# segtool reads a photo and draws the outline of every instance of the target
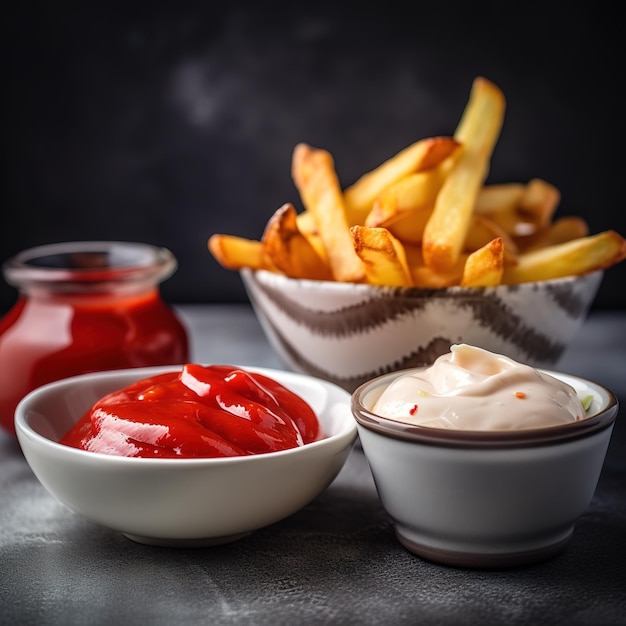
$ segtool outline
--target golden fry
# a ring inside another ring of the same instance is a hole
[[[417,141],[386,161],[375,169],[365,174],[344,191],[344,195],[349,225],[355,225],[364,224],[367,215],[377,197],[391,185],[408,175],[412,173],[428,170],[435,167],[454,152],[459,146],[458,141],[451,137],[432,137]]]
[[[547,227],[550,223],[554,213],[560,201],[560,193],[557,188],[541,179],[536,178],[531,180],[525,185],[514,183],[495,185],[487,185],[480,191],[475,208],[475,213],[485,216],[495,222],[512,237],[528,237]]]
[[[626,258],[626,239],[613,230],[608,230],[597,234],[542,248],[519,255],[517,265],[504,268],[503,281],[507,284],[515,284],[525,282],[546,280],[573,275],[588,273],[593,271],[610,267]]]
[[[414,287],[433,289],[444,288],[459,285],[461,280],[467,254],[462,253],[455,267],[448,271],[444,272],[437,272],[428,267],[424,264],[421,246],[413,244],[405,244],[404,247]]]
[[[517,237],[516,241],[520,250],[526,252],[540,248],[562,243],[590,235],[588,223],[583,218],[576,216],[565,216],[557,219],[546,227],[540,230],[528,237]]]
[[[263,244],[259,241],[231,235],[221,234],[213,234],[208,240],[207,246],[215,259],[224,267],[231,270],[239,270],[243,268],[273,270],[277,270],[265,250]]]
[[[500,239],[503,243],[504,255],[504,259],[507,264],[513,264],[517,263],[518,246],[510,235],[496,223],[492,220],[482,215],[474,214],[471,219],[470,226],[464,244],[464,251],[470,253],[483,247],[496,238]]]
[[[533,224],[536,229],[547,227],[550,223],[555,212],[560,202],[561,196],[560,191],[553,185],[539,178],[536,178],[529,181],[520,200],[518,207],[518,213],[525,221]]]
[[[497,237],[492,240],[482,247],[469,254],[465,263],[461,283],[462,286],[474,287],[482,287],[495,286],[501,283],[504,266],[504,246],[502,238]]]
[[[416,287],[431,289],[440,289],[459,285],[462,275],[462,268],[465,260],[462,254],[459,260],[458,267],[446,272],[436,272],[429,268],[424,264],[411,267],[411,273],[413,281],[413,285]]]
[[[476,213],[491,214],[514,212],[517,208],[524,194],[526,186],[522,183],[504,183],[500,184],[491,184],[483,186],[478,195],[474,210]]]
[[[432,214],[425,227],[422,244],[425,264],[435,271],[444,272],[454,267],[462,251],[478,194],[488,174],[491,156],[500,133],[505,111],[505,99],[499,88],[485,78],[479,77],[474,80],[468,102],[454,136],[462,145],[461,153],[456,159],[438,195]]]
[[[439,168],[434,168],[426,172],[415,173],[407,176],[392,185],[376,198],[365,220],[364,225],[370,227],[386,227],[406,217],[412,218],[414,213],[422,211],[426,208],[432,209],[444,177]]]
[[[361,282],[365,277],[364,269],[361,261],[354,249],[347,221],[342,191],[335,171],[333,157],[325,150],[313,148],[301,142],[294,149],[292,161],[292,178],[299,192],[306,210],[312,212],[335,280],[345,282]]]
[[[365,225],[372,227],[387,227],[398,237],[406,241],[414,243],[421,243],[422,236],[426,221],[432,211],[438,193],[453,162],[453,158],[448,158],[437,166],[426,171],[410,174],[389,187],[377,197],[365,219]]]
[[[327,255],[316,224],[314,215],[310,212],[305,210],[296,216],[298,230],[307,238],[309,242],[315,249],[320,257],[322,257],[327,263]]]
[[[308,239],[299,231],[296,216],[296,208],[290,203],[286,203],[278,209],[270,219],[267,224],[261,240],[267,254],[271,258],[274,265],[286,275],[295,278],[306,278],[320,280],[332,280],[332,273],[325,259],[319,255]]]
[[[413,211],[401,218],[388,224],[386,227],[393,235],[404,243],[421,245],[423,233],[427,222],[432,212],[432,206],[425,206],[420,209]]]
[[[401,243],[385,228],[371,228],[363,226],[352,226],[350,230],[354,243],[354,249],[362,260],[366,275],[366,281],[371,284],[404,287],[411,286],[412,281],[404,250]]]

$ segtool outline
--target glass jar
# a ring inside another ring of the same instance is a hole
[[[5,280],[18,289],[17,302],[0,321],[0,426],[15,436],[14,412],[19,400],[31,390],[48,382],[88,372],[145,366],[183,364],[189,360],[188,336],[185,328],[174,312],[161,298],[159,284],[172,275],[178,263],[170,250],[145,244],[129,242],[94,241],[51,244],[25,250],[4,263],[2,269]]]

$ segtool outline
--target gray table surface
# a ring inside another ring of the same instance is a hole
[[[626,312],[593,312],[560,363],[559,370],[595,379],[613,390],[622,403],[603,470],[592,504],[577,524],[572,541],[563,553],[544,563],[522,568],[490,571],[458,569],[433,564],[410,554],[396,541],[389,519],[380,505],[361,447],[355,446],[342,472],[325,492],[297,514],[232,544],[204,549],[167,549],[135,544],[118,533],[93,524],[59,505],[34,478],[15,440],[0,432],[0,625],[143,624],[158,625],[215,624],[270,625],[321,624],[362,625],[373,624],[554,624],[581,625],[626,624]],[[194,361],[282,368],[248,305],[194,305],[177,307],[190,330]]]

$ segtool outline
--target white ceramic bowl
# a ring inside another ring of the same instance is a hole
[[[410,552],[430,560],[454,566],[473,567],[498,567],[523,565],[547,559],[564,549],[571,538],[575,523],[588,507],[595,492],[618,411],[618,402],[614,394],[603,386],[574,376],[543,370],[573,386],[582,397],[591,394],[593,398],[587,419],[559,426],[528,430],[489,432],[451,430],[410,425],[375,415],[369,409],[386,386],[403,372],[396,372],[379,377],[360,386],[352,395],[352,406],[362,447],[370,467],[381,502],[393,521],[397,538]]]
[[[17,436],[27,462],[43,486],[63,505],[97,523],[116,530],[137,542],[165,546],[206,546],[234,541],[258,529],[272,524],[294,513],[318,496],[336,477],[346,460],[356,438],[356,425],[350,411],[350,396],[346,391],[328,382],[298,374],[263,368],[245,367],[249,371],[264,373],[297,393],[311,405],[328,437],[290,450],[242,457],[195,459],[154,459],[122,457],[84,451],[56,443],[94,402],[105,394],[148,376],[179,369],[170,366],[145,368],[81,375],[45,385],[27,395],[17,407],[15,421]]]
[[[584,321],[602,280],[603,272],[533,283],[485,288],[452,287],[443,289],[395,288],[346,283],[294,279],[270,272],[242,269],[241,276],[252,305],[269,341],[285,365],[293,370],[329,380],[350,391],[371,378],[394,370],[430,364],[455,343],[475,345],[536,367],[554,368],[571,340]]]

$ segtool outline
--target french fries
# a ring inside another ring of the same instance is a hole
[[[405,250],[401,243],[386,228],[372,228],[364,226],[354,226],[350,228],[354,243],[354,247],[364,266],[367,280],[370,284],[387,285],[397,287],[407,287],[412,285],[412,278],[408,265]]]
[[[246,267],[281,273],[289,277],[403,287],[442,288],[458,285],[479,288],[556,278],[606,269],[626,258],[626,239],[612,229],[591,236],[587,222],[579,216],[556,216],[562,196],[555,186],[538,177],[525,182],[487,183],[492,156],[504,119],[505,97],[497,86],[481,76],[474,79],[467,104],[453,135],[420,139],[357,179],[354,183],[342,189],[331,152],[300,142],[292,153],[291,176],[305,210],[298,212],[292,203],[285,203],[272,214],[259,241],[225,234],[213,234],[208,241],[208,249],[221,266],[235,271]]]
[[[407,259],[413,281],[413,286],[428,289],[435,289],[449,287],[460,284],[466,260],[468,255],[463,253],[453,268],[445,272],[437,272],[426,266],[424,263],[421,246],[408,243],[405,247]]]
[[[462,144],[461,153],[451,169],[438,194],[433,211],[425,227],[422,242],[423,254],[426,265],[437,271],[449,270],[458,260],[468,231],[477,197],[488,175],[490,158],[500,133],[505,111],[505,101],[502,92],[491,82],[479,76],[473,83],[468,103],[454,136]]]
[[[504,269],[504,246],[502,238],[497,237],[487,243],[470,254],[465,262],[461,282],[461,286],[480,287],[485,287],[498,285],[501,281]]]
[[[578,216],[564,216],[557,219],[543,229],[538,229],[532,236],[521,238],[517,238],[518,248],[522,249],[524,252],[556,244],[563,243],[589,235],[589,227],[585,220]]]
[[[372,227],[387,227],[402,240],[417,243],[421,243],[425,226],[434,206],[436,198],[450,167],[450,161],[446,161],[433,169],[408,175],[386,189],[375,199],[370,210],[365,219],[365,225]]]
[[[459,148],[459,142],[452,137],[435,137],[419,140],[413,144],[385,162],[374,170],[362,176],[351,186],[346,189],[344,193],[345,202],[348,213],[348,220],[351,225],[357,225],[363,222],[377,197],[389,187],[409,174],[431,169],[437,166]]]
[[[266,254],[271,260],[275,267],[286,275],[295,278],[307,278],[319,280],[333,280],[333,274],[324,255],[319,253],[315,246],[311,242],[298,228],[296,208],[291,203],[287,203],[278,209],[270,219],[267,224],[261,240]]]
[[[292,159],[292,178],[300,193],[305,208],[313,214],[330,266],[334,279],[338,281],[359,282],[363,280],[365,275],[362,263],[354,249],[347,219],[344,197],[335,171],[333,158],[327,150],[316,149],[301,142],[295,147]]]
[[[276,270],[262,243],[258,241],[232,235],[224,234],[213,234],[208,241],[208,248],[216,260],[223,266],[229,269],[235,270],[239,270],[246,267],[254,269]]]
[[[545,280],[577,274],[583,274],[599,269],[605,269],[626,258],[626,240],[613,229],[596,234],[533,250],[519,256],[517,266],[504,268],[503,281],[508,284]]]
[[[515,183],[492,184],[484,186],[480,191],[474,209],[476,213],[489,215],[495,213],[501,215],[505,213],[513,215],[514,225],[516,221],[516,212],[519,205],[524,194],[526,186],[522,183]]]

